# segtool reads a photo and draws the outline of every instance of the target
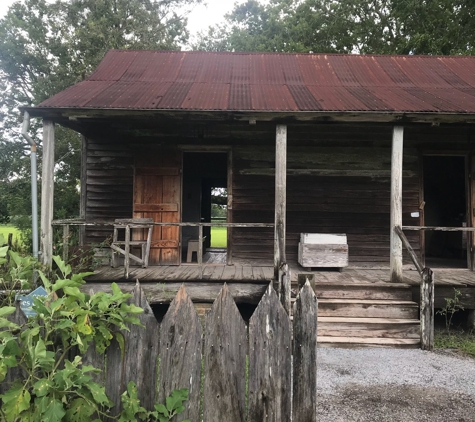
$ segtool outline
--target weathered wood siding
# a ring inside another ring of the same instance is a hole
[[[297,260],[299,234],[303,232],[344,233],[348,235],[350,265],[389,265],[389,214],[391,149],[392,126],[360,124],[288,124],[287,231],[287,256],[289,260]],[[233,184],[232,222],[259,222],[274,223],[274,210],[275,124],[258,122],[256,126],[245,123],[220,123],[203,125],[198,132],[195,125],[182,124],[157,125],[154,129],[155,135],[131,137],[123,140],[90,137],[87,141],[87,186],[86,215],[88,220],[123,218],[132,216],[134,154],[151,144],[173,145],[232,146],[233,162],[232,174]],[[403,225],[418,225],[421,219],[411,217],[409,213],[418,211],[422,198],[421,156],[423,152],[467,153],[472,150],[471,142],[475,137],[469,127],[456,127],[406,126],[404,138],[403,209]],[[233,257],[242,260],[267,260],[271,264],[273,257],[273,229],[250,228],[232,230]],[[94,228],[88,230],[87,243],[100,243],[110,231]],[[420,234],[415,232],[406,234],[416,253],[420,253]],[[405,254],[405,263],[410,263],[409,258]]]
[[[310,127],[302,128],[289,126],[287,196],[287,256],[289,260],[296,261],[300,233],[344,233],[348,235],[350,264],[386,264],[389,260],[389,201],[390,197],[391,133],[390,128],[365,130],[348,127],[321,126],[310,131]],[[273,218],[274,148],[270,146],[234,147],[233,192],[233,217],[235,222],[271,222]],[[273,236],[270,230],[235,229],[233,237],[234,257],[244,259],[272,259]],[[418,224],[418,219],[410,218],[410,213],[419,210],[419,162],[417,149],[409,147],[404,150],[404,175],[403,212],[404,224]],[[419,235],[413,235],[409,241],[419,250]]]
[[[104,139],[86,139],[86,202],[85,207],[86,219],[90,221],[103,220],[113,220],[117,218],[132,218],[133,180],[133,168],[134,158],[128,143]],[[112,234],[112,228],[95,227],[86,229],[86,243],[95,245],[103,242],[105,238]]]

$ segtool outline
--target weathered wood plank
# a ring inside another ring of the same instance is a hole
[[[407,239],[400,226],[395,226],[394,229],[396,233],[399,237],[402,243],[407,250],[416,268],[420,275],[422,275],[422,272],[424,267],[415,253],[411,245]]]
[[[435,300],[434,287],[434,272],[429,268],[424,268],[422,275],[422,281],[420,289],[421,295],[420,313],[421,327],[421,346],[423,350],[432,350],[434,346],[434,304]]]
[[[137,385],[139,396],[143,406],[151,410],[156,400],[155,392],[150,395],[150,391],[156,392],[156,364],[158,357],[159,337],[159,326],[148,303],[139,283],[137,283],[132,291],[133,297],[128,301],[143,308],[144,312],[139,317],[145,328],[129,325],[130,332],[124,330],[125,349],[123,357],[117,340],[112,341],[106,352],[107,358],[106,393],[116,405],[110,411],[111,416],[116,416],[120,411],[120,396],[125,390],[129,381],[134,381]]]
[[[54,166],[55,162],[54,158],[55,144],[55,131],[53,122],[45,119],[43,122],[43,148],[42,171],[41,204],[41,224],[40,241],[42,254],[41,259],[43,264],[49,267],[52,265],[53,241],[52,223],[53,217],[54,191]]]
[[[131,380],[136,383],[138,391],[138,396],[141,401],[142,406],[151,411],[156,401],[155,393],[156,389],[157,362],[159,350],[159,337],[160,327],[146,298],[145,293],[139,283],[137,282],[130,302],[144,310],[139,316],[140,322],[145,327],[141,327],[134,325],[129,325],[130,331],[125,331],[124,333],[126,348],[124,359],[124,378],[122,391],[125,391],[127,385]]]
[[[249,422],[271,421],[278,422],[291,420],[291,334],[290,319],[287,313],[281,305],[278,297],[270,283],[266,292],[250,320],[249,327],[249,341],[250,345],[249,358]]]
[[[206,323],[204,345],[204,381],[203,420],[210,422],[222,422],[224,417],[228,422],[241,422],[246,420],[245,409],[245,386],[246,356],[248,351],[246,327],[226,285],[225,285],[212,307],[206,318]]]
[[[293,307],[293,388],[292,419],[301,422],[315,422],[317,419],[316,407],[317,401],[317,310],[318,308],[317,299],[309,282],[307,281],[299,293]]]
[[[401,240],[395,231],[395,226],[402,226],[402,206],[403,150],[403,140],[404,128],[401,126],[394,126],[393,131],[391,165],[391,188],[390,233],[390,278],[391,282],[402,282],[402,244]]]
[[[344,244],[309,244],[299,243],[298,254],[298,260],[302,267],[344,267],[348,266],[348,245]]]
[[[194,306],[183,285],[178,292],[162,322],[160,336],[160,368],[158,401],[164,404],[166,398],[176,389],[188,388],[189,392],[189,399],[184,411],[179,416],[178,420],[188,419],[194,421],[198,421],[200,417],[200,387],[202,335],[202,327]]]
[[[274,222],[275,226],[274,231],[274,275],[277,280],[281,263],[286,262],[285,253],[286,221],[286,198],[287,158],[287,125],[276,125],[276,132],[275,165],[275,211]],[[281,289],[278,286],[278,291]]]

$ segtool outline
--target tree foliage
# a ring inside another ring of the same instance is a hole
[[[0,219],[6,221],[11,215],[29,215],[29,199],[25,199],[29,184],[29,147],[20,135],[21,118],[19,106],[35,105],[71,85],[84,79],[97,65],[109,49],[178,49],[187,39],[186,16],[190,9],[202,0],[57,0],[53,2],[45,0],[21,0],[13,4],[4,18],[0,20],[0,91],[4,93],[0,98],[0,194],[3,204],[0,208]],[[55,187],[62,195],[56,195],[55,217],[74,217],[78,211],[78,185],[80,162],[80,139],[77,133],[61,128],[56,129],[56,160]],[[32,132],[37,138],[41,138],[38,125],[32,127]],[[22,191],[22,198],[17,197],[18,188]]]
[[[250,0],[237,6],[227,17],[224,25],[210,28],[207,34],[202,34],[194,46],[198,49],[208,50],[247,51],[363,53],[384,54],[473,54],[475,50],[475,2],[471,0],[272,0],[264,4],[254,0]]]

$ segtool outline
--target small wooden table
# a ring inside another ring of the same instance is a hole
[[[141,264],[145,269],[148,265],[153,228],[153,218],[136,218],[134,219],[116,219],[114,222],[114,226],[113,239],[110,247],[116,252],[124,255],[125,278],[128,279],[129,275],[129,264],[131,259]],[[148,231],[145,239],[135,239],[131,240],[131,230],[135,230],[136,233],[140,229],[144,234],[147,229]],[[130,252],[130,248],[136,246],[141,246],[141,258],[131,253]],[[116,253],[112,252],[111,267],[117,267],[117,258]],[[119,230],[125,230],[125,240],[118,240],[119,234]],[[122,250],[121,246],[125,247]]]

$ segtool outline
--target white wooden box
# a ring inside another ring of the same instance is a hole
[[[307,233],[302,233],[300,239],[298,251],[298,261],[301,266],[306,268],[317,267],[344,267],[348,266],[348,247],[346,234],[329,234]]]

